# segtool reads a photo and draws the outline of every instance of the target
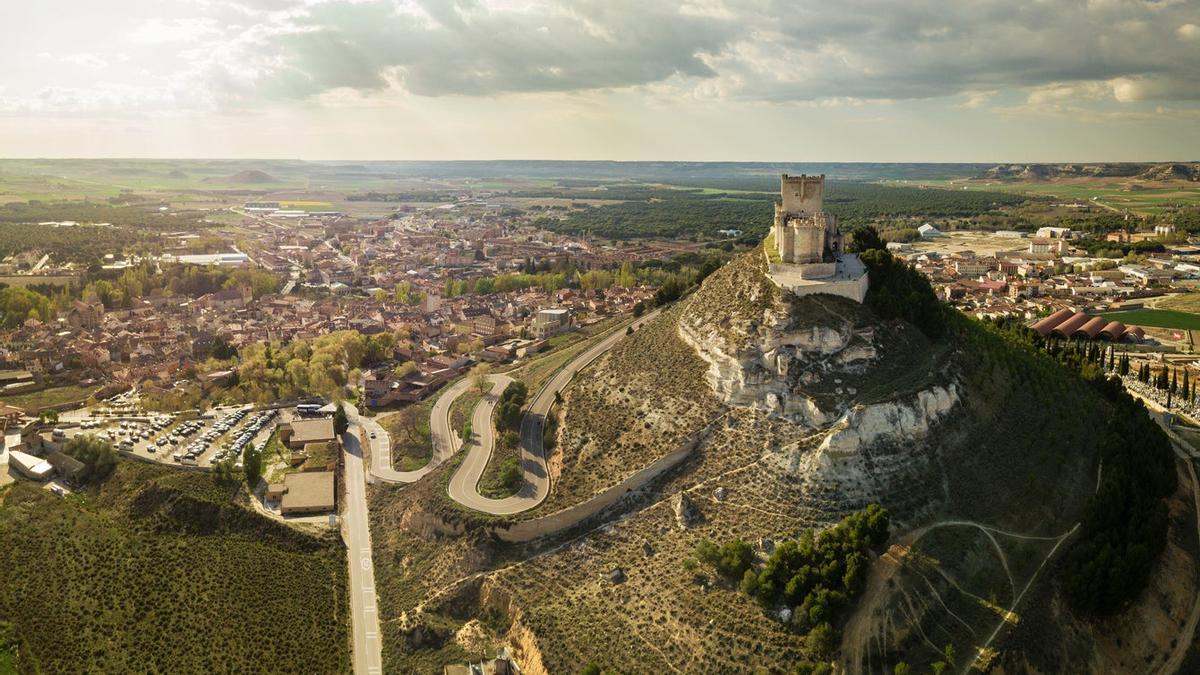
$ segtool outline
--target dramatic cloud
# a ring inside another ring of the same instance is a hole
[[[143,75],[159,80],[142,86],[187,90],[176,97],[219,107],[253,106],[264,102],[314,99],[339,88],[368,93],[396,91],[424,97],[457,96],[477,97],[540,92],[570,92],[652,86],[656,95],[755,101],[874,101],[966,96],[968,106],[982,106],[995,92],[1045,89],[1094,91],[1083,85],[1100,84],[1114,101],[1200,99],[1200,3],[1139,0],[907,0],[695,0],[683,3],[665,0],[203,0],[195,14],[144,18],[125,31],[128,47],[142,50]],[[90,52],[86,57],[62,55],[62,61],[97,70],[111,59]],[[174,66],[170,72],[155,72],[161,64]],[[160,63],[152,60],[157,52],[169,55]]]
[[[418,7],[378,1],[317,3],[288,18],[273,37],[247,44],[239,59],[270,64],[259,75],[263,94],[306,97],[343,86],[366,91],[397,87],[420,96],[488,96],[505,93],[590,90],[670,82],[700,96],[775,101],[838,99],[913,99],[1069,83],[1106,82],[1117,100],[1190,99],[1199,97],[1200,57],[1196,43],[1200,6],[1194,3],[1127,1],[978,0],[971,2],[864,0],[823,1],[743,0],[682,5],[641,0],[550,1],[500,5],[471,0],[452,2],[424,1]]]
[[[681,116],[697,116],[695,123],[740,125],[740,115],[777,124],[799,110],[828,110],[866,129],[882,121],[909,130],[913,119],[1008,121],[1022,113],[1041,118],[1150,119],[1163,140],[1178,137],[1200,106],[1200,3],[1196,0],[479,0],[111,0],[84,4],[74,0],[41,0],[37,3],[0,2],[0,60],[18,65],[0,78],[0,115],[121,120],[193,117],[198,120],[314,115],[339,120],[385,110],[425,126],[453,117],[460,126],[446,138],[455,143],[460,131],[488,123],[499,106],[516,119],[603,120],[603,127],[630,133],[653,111],[660,126],[644,132],[649,142],[676,131]],[[891,142],[884,133],[873,142]]]

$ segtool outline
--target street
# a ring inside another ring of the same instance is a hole
[[[360,440],[354,433],[348,432],[342,435],[345,451],[345,507],[343,511],[342,530],[348,556],[351,601],[350,605],[353,628],[353,661],[355,674],[373,674],[382,673],[382,653],[371,549],[364,467]]]

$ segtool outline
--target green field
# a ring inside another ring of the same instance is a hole
[[[96,386],[71,385],[69,386],[57,387],[21,394],[5,396],[0,401],[15,406],[23,408],[30,412],[37,412],[43,408],[87,399],[91,394],[97,390]]]
[[[1136,325],[1146,327],[1156,327],[1189,330],[1200,330],[1200,314],[1170,310],[1158,309],[1138,309],[1118,312],[1112,312],[1101,315],[1106,319],[1120,321],[1128,325]]]
[[[11,623],[10,638],[17,643],[17,671],[54,673],[349,672],[350,662],[345,551],[332,534],[308,534],[249,509],[243,492],[234,500],[232,487],[219,487],[211,476],[133,462],[119,462],[117,469],[94,493],[61,497],[23,480],[0,492],[0,567],[5,573],[0,587],[0,626]],[[0,652],[0,672],[7,657]]]

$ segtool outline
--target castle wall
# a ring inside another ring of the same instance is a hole
[[[795,233],[795,246],[791,249],[794,253],[794,263],[805,263],[818,262],[822,259],[825,248],[825,231],[822,227],[808,223],[784,228]]]

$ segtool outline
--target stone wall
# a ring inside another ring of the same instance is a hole
[[[492,530],[499,539],[509,542],[525,542],[560,532],[575,526],[617,503],[628,494],[643,487],[651,481],[688,458],[697,445],[704,430],[685,441],[680,448],[636,472],[619,483],[581,503],[539,518],[518,522],[508,527],[497,527]]]

